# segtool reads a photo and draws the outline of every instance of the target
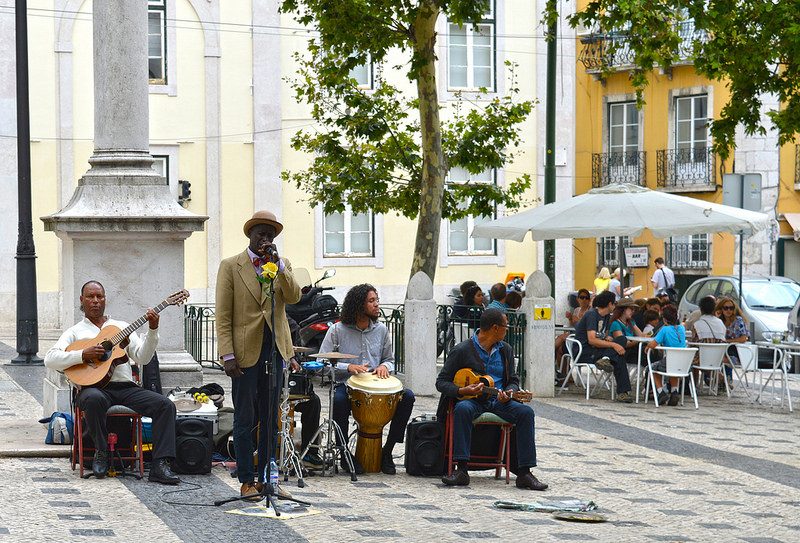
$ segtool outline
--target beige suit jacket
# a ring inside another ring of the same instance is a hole
[[[222,261],[219,268],[216,287],[216,321],[217,337],[220,356],[233,353],[240,366],[246,368],[256,364],[262,347],[264,322],[271,328],[271,306],[269,296],[263,292],[262,285],[257,278],[247,250]],[[276,342],[276,346],[284,360],[288,360],[294,355],[289,327],[284,304],[294,304],[301,298],[301,288],[293,275],[290,262],[284,258],[285,269],[275,277],[275,312],[273,336]]]

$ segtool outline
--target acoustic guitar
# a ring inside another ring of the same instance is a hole
[[[129,362],[126,353],[121,345],[133,332],[147,322],[146,314],[140,317],[122,330],[116,326],[110,325],[102,328],[99,334],[94,338],[75,341],[67,347],[66,351],[82,350],[88,347],[99,345],[104,348],[105,353],[97,359],[92,359],[72,366],[66,369],[64,373],[73,384],[83,387],[92,386],[104,387],[110,380],[116,365]],[[189,297],[189,293],[184,289],[169,296],[153,309],[157,314],[170,305],[182,305]]]
[[[484,388],[480,394],[463,396],[459,399],[470,399],[485,395],[496,396],[500,390],[494,386],[494,379],[488,375],[481,375],[469,368],[462,368],[456,372],[453,381],[458,387],[466,387],[480,382],[484,384]],[[532,401],[532,393],[524,390],[512,391],[506,392],[515,400],[526,403]]]

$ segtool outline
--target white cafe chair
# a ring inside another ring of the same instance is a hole
[[[567,386],[570,376],[580,386],[584,387],[586,391],[586,400],[590,398],[592,387],[592,377],[596,383],[595,390],[603,386],[612,388],[612,398],[614,394],[614,386],[613,381],[609,383],[609,374],[598,369],[594,363],[582,361],[583,350],[582,345],[579,341],[574,338],[574,334],[567,337],[565,344],[565,352],[560,362],[560,367],[564,367],[567,362],[569,365],[569,371],[565,374],[563,382],[558,392],[559,396]],[[585,369],[585,378],[581,373]]]
[[[681,379],[681,406],[684,402],[685,388],[685,381],[687,377],[689,378],[690,392],[695,404],[695,409],[699,408],[693,376],[691,369],[694,356],[698,349],[696,348],[686,348],[664,347],[659,346],[655,348],[663,352],[666,363],[666,371],[659,371],[652,369],[655,363],[651,357],[653,350],[647,351],[648,375],[648,383],[651,385],[646,389],[645,402],[647,404],[649,393],[651,389],[654,395],[654,402],[656,407],[659,407],[658,398],[658,394],[654,378],[654,374],[658,374],[665,378],[669,378],[676,377]]]
[[[702,372],[711,372],[711,378],[709,382],[709,393],[717,394],[717,378],[721,373],[725,386],[727,396],[730,397],[730,389],[726,373],[723,367],[723,364],[729,345],[728,343],[689,343],[690,347],[695,347],[699,349],[699,364],[692,365],[692,370],[700,370],[700,378],[698,385],[701,390],[703,385]]]

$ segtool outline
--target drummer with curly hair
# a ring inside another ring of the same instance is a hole
[[[345,383],[349,376],[367,372],[372,372],[380,378],[387,378],[394,369],[394,352],[391,336],[386,325],[378,321],[381,313],[378,294],[376,288],[369,284],[360,284],[351,288],[346,295],[341,308],[340,321],[336,323],[328,330],[320,348],[321,352],[337,351],[358,356],[350,362],[346,360],[339,361],[336,365],[336,384],[333,407],[333,419],[341,429],[344,436],[348,435],[351,406]],[[396,467],[392,455],[395,444],[403,442],[406,426],[411,415],[415,399],[413,392],[406,387],[391,422],[388,437],[382,451],[381,460],[381,472],[391,475],[396,474]],[[365,471],[356,459],[351,456],[356,474],[361,474]],[[343,456],[341,464],[342,469],[349,473],[349,467]]]

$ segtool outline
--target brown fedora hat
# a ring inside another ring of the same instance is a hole
[[[255,226],[261,224],[265,224],[273,226],[276,230],[276,236],[280,234],[283,229],[283,225],[279,222],[276,217],[272,212],[264,210],[256,211],[251,218],[244,225],[243,229],[245,236],[249,237],[251,229]]]
[[[638,307],[634,301],[630,298],[624,297],[619,300],[616,304],[617,309],[618,308],[624,308],[631,307],[638,308]]]

